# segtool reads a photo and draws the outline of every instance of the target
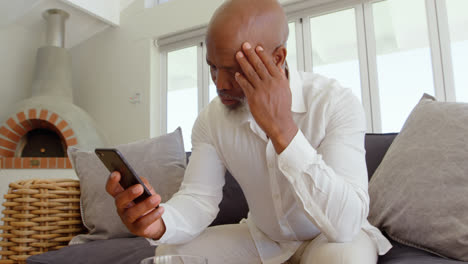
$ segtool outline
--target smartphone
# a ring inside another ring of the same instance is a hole
[[[95,149],[95,153],[109,171],[110,172],[118,171],[121,174],[120,185],[125,189],[137,184],[141,184],[144,188],[144,192],[138,197],[134,199],[134,203],[139,203],[152,195],[150,191],[146,187],[141,179],[135,172],[120,152],[120,151],[116,149],[101,148],[99,149]]]

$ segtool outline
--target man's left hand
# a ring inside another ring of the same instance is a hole
[[[243,51],[237,52],[236,58],[244,74],[236,73],[235,78],[242,89],[246,97],[252,114],[258,124],[272,141],[276,151],[279,154],[287,147],[297,133],[298,129],[292,117],[291,107],[292,97],[288,79],[283,68],[275,64],[271,56],[267,55],[262,46],[256,46],[255,51],[247,41],[242,46]]]

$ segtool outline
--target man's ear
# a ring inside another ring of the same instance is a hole
[[[273,58],[275,65],[276,65],[280,68],[283,68],[284,70],[286,60],[287,52],[287,50],[285,46],[284,45],[280,45],[273,53]]]

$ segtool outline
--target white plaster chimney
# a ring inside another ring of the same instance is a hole
[[[45,19],[47,24],[46,45],[38,50],[36,58],[36,65],[34,78],[32,88],[32,92],[33,96],[59,96],[68,101],[73,102],[71,66],[71,58],[68,50],[64,48],[65,44],[65,22],[69,18],[69,14],[62,10],[56,9],[49,9],[42,14]]]

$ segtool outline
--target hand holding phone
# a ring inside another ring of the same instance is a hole
[[[145,185],[141,179],[135,172],[120,152],[116,149],[96,149],[95,152],[98,157],[109,171],[111,173],[117,171],[121,174],[120,185],[125,189],[137,184],[141,184],[143,186],[144,190],[143,194],[138,197],[134,200],[135,203],[139,203],[152,195]]]
[[[97,149],[96,154],[112,174],[108,179],[106,185],[106,190],[115,200],[117,212],[123,222],[130,232],[138,236],[146,237],[154,239],[158,239],[162,237],[166,230],[164,222],[161,216],[164,212],[164,207],[159,205],[161,201],[161,197],[156,194],[144,177],[140,179],[119,151],[114,149]],[[140,183],[144,190],[142,191],[139,186],[132,186]],[[121,173],[112,173],[116,171]],[[149,199],[145,198],[152,197]]]

